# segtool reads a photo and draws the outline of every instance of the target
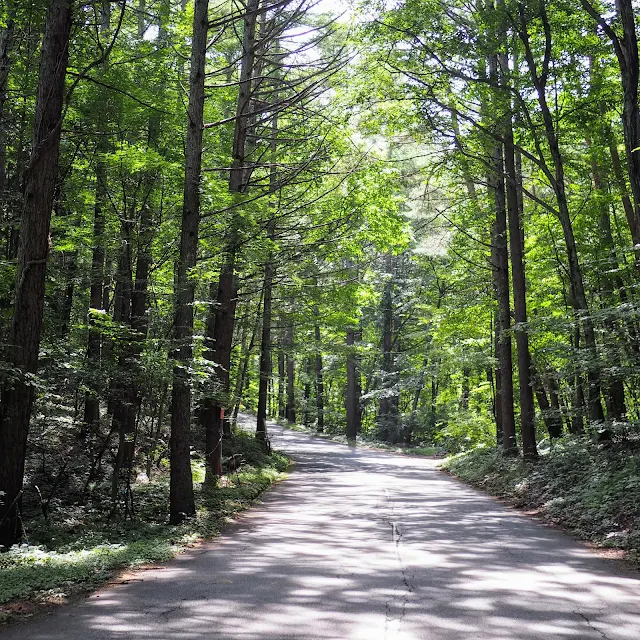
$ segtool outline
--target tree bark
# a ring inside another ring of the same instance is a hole
[[[214,374],[217,380],[219,391],[214,399],[211,428],[221,437],[225,433],[230,433],[230,421],[225,412],[229,412],[232,407],[232,402],[229,396],[230,385],[231,354],[232,350],[236,308],[238,299],[237,279],[234,274],[234,269],[232,265],[221,272],[215,309],[214,340],[215,349],[213,358],[216,365]]]
[[[525,58],[532,77],[542,115],[548,147],[555,173],[548,172],[548,177],[555,195],[558,208],[558,215],[563,231],[567,254],[572,304],[577,318],[582,327],[586,349],[589,353],[590,364],[587,369],[587,402],[589,417],[592,421],[604,421],[604,414],[600,398],[600,371],[594,325],[590,315],[584,285],[566,193],[563,155],[561,153],[553,116],[548,105],[546,88],[547,76],[544,72],[539,75],[529,40],[526,13],[524,5],[520,5],[521,32],[520,37],[525,47]],[[547,46],[551,46],[551,33],[545,6],[541,5],[540,14],[543,24]]]
[[[237,421],[242,392],[247,375],[248,367],[250,358],[253,351],[261,319],[260,310],[263,303],[263,295],[261,295],[257,305],[255,317],[248,347],[244,349],[244,340],[242,340],[244,354],[240,365],[238,368],[238,374],[236,379],[235,392],[235,401],[232,419],[232,423],[235,425]]]
[[[562,422],[560,413],[551,404],[541,377],[535,372],[533,372],[532,380],[535,393],[544,423],[551,439],[556,439],[562,437]]]
[[[293,322],[290,318],[286,328],[286,348],[285,352],[286,366],[286,397],[285,416],[288,422],[294,424],[296,423],[295,379],[295,363],[293,350],[294,348],[294,337]]]
[[[195,0],[189,88],[188,122],[186,146],[185,178],[180,247],[180,253],[177,266],[174,331],[175,346],[171,411],[170,469],[170,523],[177,524],[195,513],[190,454],[191,410],[191,386],[189,372],[192,355],[194,285],[190,272],[196,265],[200,211],[200,187],[202,156],[205,68],[208,27],[208,0]]]
[[[245,192],[248,173],[245,159],[252,93],[252,79],[254,71],[256,54],[256,26],[260,0],[248,0],[243,22],[243,37],[239,88],[232,149],[232,160],[229,178],[229,192],[234,193]],[[215,362],[217,366],[216,372],[221,388],[222,395],[228,396],[230,390],[229,383],[229,372],[231,364],[231,352],[235,320],[235,312],[237,301],[237,285],[235,275],[235,262],[240,243],[238,229],[239,217],[235,215],[232,220],[223,252],[224,262],[220,273],[215,326]],[[219,403],[215,403],[211,414],[212,423],[211,428],[216,432],[230,432],[230,421],[223,418],[223,411],[229,408]]]
[[[285,360],[284,345],[281,343],[278,353],[278,419],[285,419],[286,415],[285,390]]]
[[[317,421],[316,430],[320,433],[324,431],[324,378],[322,354],[322,347],[320,326],[318,321],[319,315],[319,310],[315,306],[313,310],[314,316],[314,327],[315,349],[315,368],[316,390],[316,403]]]
[[[96,433],[98,428],[100,413],[100,401],[97,381],[93,375],[100,365],[101,353],[101,335],[95,324],[95,320],[91,310],[98,312],[103,309],[103,301],[105,250],[104,246],[105,218],[105,212],[107,196],[107,172],[103,157],[107,149],[103,135],[95,152],[97,156],[93,235],[93,244],[90,290],[89,330],[87,346],[87,360],[90,378],[85,398],[83,425],[83,430],[88,433]]]
[[[494,169],[487,179],[490,192],[493,198],[495,209],[495,219],[492,232],[492,277],[498,308],[499,322],[496,327],[497,339],[499,345],[498,358],[500,373],[500,393],[497,408],[501,415],[502,451],[509,456],[517,451],[515,425],[513,391],[513,371],[511,338],[509,332],[511,324],[509,289],[509,272],[507,244],[507,216],[505,199],[503,154],[502,145],[497,145],[493,150],[491,161]],[[497,59],[491,60],[489,65],[497,69]]]
[[[518,192],[518,182],[516,170],[514,141],[511,115],[505,117],[504,154],[506,181],[506,189],[511,265],[515,321],[515,333],[517,353],[520,411],[520,422],[523,454],[525,458],[536,458],[538,454],[536,441],[532,382],[531,377],[531,360],[527,324],[526,287],[522,230],[521,208],[522,194]],[[505,55],[502,62],[503,70],[508,68],[508,62]]]
[[[267,257],[264,267],[263,294],[264,299],[261,346],[261,352],[259,370],[259,386],[256,437],[261,440],[267,440],[267,416],[268,392],[272,374],[272,344],[271,335],[272,313],[272,294],[275,272],[273,244],[276,236],[276,204],[273,200],[269,203],[270,215],[267,226],[267,239],[269,246]],[[271,157],[270,182],[270,193],[272,199],[277,189],[277,177],[276,173],[277,153],[278,119],[276,112],[272,115],[271,132],[272,138],[270,144]],[[274,98],[277,102],[277,90]]]
[[[12,379],[4,383],[0,391],[0,490],[4,491],[3,502],[0,506],[0,546],[8,547],[20,540],[22,531],[21,516],[21,497],[28,432],[34,393],[32,378],[37,373],[39,348],[43,319],[46,266],[50,242],[49,231],[58,173],[60,140],[72,13],[71,0],[51,0],[44,30],[35,109],[35,123],[32,150],[24,181],[24,203],[22,212],[14,311],[10,332],[7,359],[13,368]]]
[[[263,440],[267,439],[267,409],[268,387],[272,372],[272,360],[271,355],[272,351],[271,336],[272,312],[272,293],[274,272],[273,255],[270,251],[268,258],[264,266],[264,272],[263,291],[264,299],[262,321],[262,331],[260,361],[258,403],[256,437]],[[269,222],[269,236],[271,241],[275,233],[274,225],[275,221],[273,217]]]
[[[355,332],[352,326],[347,329],[346,341],[347,347],[347,359],[346,363],[347,371],[346,406],[346,436],[348,440],[355,441],[357,433],[357,426],[358,404],[356,377],[357,373],[356,369],[355,344]]]
[[[389,254],[386,261],[387,280],[384,287],[382,299],[382,350],[383,354],[382,367],[382,385],[379,405],[378,428],[378,438],[383,441],[387,441],[394,436],[393,412],[392,401],[390,395],[394,383],[393,376],[393,356],[392,352],[394,316],[393,301],[393,279],[395,275],[395,264],[393,256]]]

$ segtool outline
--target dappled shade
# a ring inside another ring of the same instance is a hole
[[[10,632],[2,638],[39,640],[92,638],[178,640],[209,638],[271,640],[294,639],[485,640],[516,639],[637,640],[640,627],[640,581],[558,531],[542,525],[461,484],[436,469],[437,461],[350,447],[271,427],[276,445],[292,454],[297,464],[290,478],[266,495],[262,505],[243,515],[220,539],[191,550],[161,570],[139,572],[136,580],[98,592],[80,606],[61,609],[54,618],[46,618]]]

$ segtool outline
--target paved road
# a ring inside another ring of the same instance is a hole
[[[104,589],[83,602],[0,634],[1,640],[98,640],[103,639],[198,640],[217,638],[227,640],[530,640],[640,640],[640,581],[632,574],[619,573],[614,563],[595,557],[589,550],[557,531],[545,527],[436,471],[434,461],[351,448],[273,427],[275,446],[292,454],[298,464],[288,479],[267,494],[262,505],[248,512],[218,540],[187,553],[158,570],[139,573],[137,581]]]

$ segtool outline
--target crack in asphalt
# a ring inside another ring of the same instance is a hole
[[[181,601],[180,603],[175,606],[169,608],[162,611],[158,614],[158,619],[166,618],[168,619],[171,614],[181,609],[183,604]]]
[[[594,625],[591,621],[586,615],[581,612],[576,610],[573,613],[584,620],[590,628],[599,633],[604,640],[611,640],[603,631],[596,627]]]
[[[388,636],[390,623],[395,622],[399,623],[399,628],[392,630],[395,634],[401,630],[405,620],[406,608],[411,595],[414,591],[414,587],[409,581],[407,574],[407,569],[403,562],[401,552],[401,543],[404,535],[401,528],[395,519],[395,507],[389,490],[385,488],[386,498],[386,502],[390,507],[390,516],[382,518],[391,528],[391,538],[394,545],[394,551],[400,570],[402,578],[402,587],[403,591],[402,600],[399,607],[392,604],[399,599],[400,594],[396,593],[385,602],[385,640]],[[394,615],[394,609],[399,609],[399,615]],[[399,588],[395,587],[393,592],[398,592]],[[410,578],[414,578],[413,573]]]

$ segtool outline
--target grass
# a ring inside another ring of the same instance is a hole
[[[11,620],[23,610],[28,612],[32,607],[15,607],[17,601],[38,605],[63,600],[70,595],[91,589],[106,581],[119,570],[168,560],[198,540],[215,537],[234,515],[250,506],[261,493],[282,476],[290,461],[277,452],[267,456],[252,436],[240,433],[234,437],[234,450],[241,452],[245,463],[237,473],[223,479],[219,487],[205,490],[200,482],[195,485],[197,514],[179,526],[168,525],[168,474],[164,471],[155,481],[134,487],[136,510],[135,521],[106,521],[107,506],[95,503],[90,506],[60,506],[46,521],[42,518],[29,520],[25,544],[0,555],[0,622]],[[203,480],[202,461],[194,460],[194,478]]]
[[[449,458],[442,464],[443,468],[468,483],[483,488],[492,494],[506,499],[515,506],[537,510],[543,517],[567,528],[580,537],[601,546],[624,550],[634,562],[640,561],[640,451],[626,443],[603,448],[584,438],[566,437],[536,462],[525,462],[519,458],[505,458],[494,448],[481,448]]]

